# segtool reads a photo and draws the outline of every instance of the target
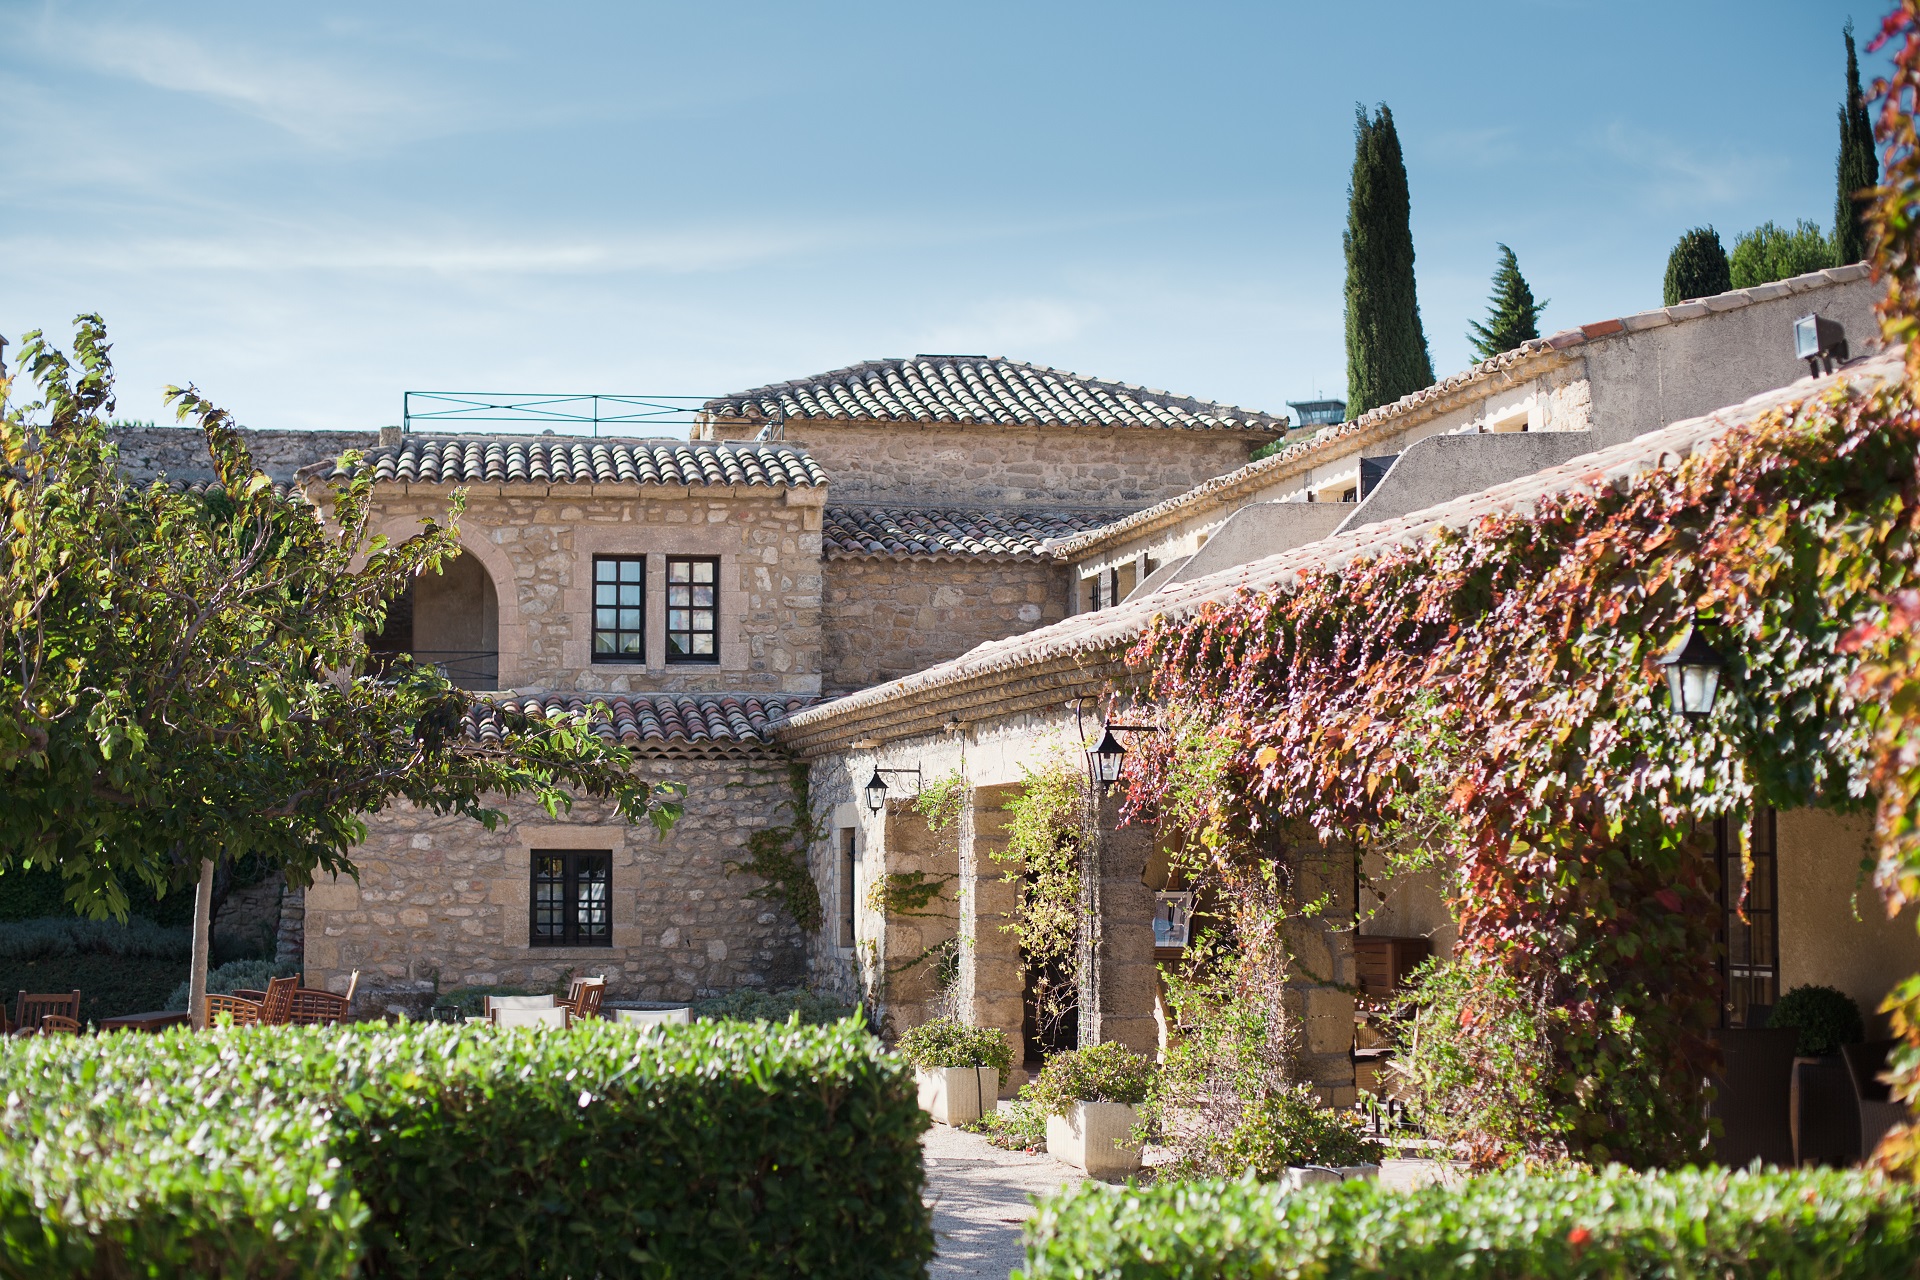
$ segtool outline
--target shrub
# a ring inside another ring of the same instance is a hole
[[[1369,1280],[1435,1276],[1556,1280],[1628,1276],[1870,1278],[1914,1275],[1920,1263],[1916,1202],[1892,1184],[1855,1171],[1731,1172],[1715,1169],[1638,1175],[1613,1166],[1602,1172],[1500,1173],[1470,1179],[1464,1186],[1398,1191],[1364,1179],[1288,1192],[1248,1181],[1170,1183],[1118,1190],[1090,1182],[1043,1200],[1027,1227],[1026,1280],[1092,1276],[1123,1280],[1177,1276],[1192,1280],[1235,1280],[1284,1276],[1339,1276]]]
[[[1829,986],[1803,985],[1788,991],[1775,1005],[1768,1022],[1769,1027],[1794,1029],[1799,1033],[1797,1053],[1803,1056],[1822,1056],[1838,1052],[1841,1046],[1860,1042],[1865,1036],[1864,1022],[1858,1005],[1844,993]]]
[[[124,957],[105,954],[80,954],[36,960],[0,960],[0,995],[12,1013],[17,992],[56,993],[81,990],[80,1020],[83,1024],[125,1014],[163,1009],[171,991],[188,973],[188,961]],[[9,926],[0,925],[0,933]]]
[[[67,916],[56,916],[9,922],[0,932],[0,960],[25,961],[93,954],[149,959],[189,960],[192,940],[188,928],[164,927],[144,918],[132,917],[125,924]]]
[[[1837,250],[1822,228],[1811,221],[1800,220],[1791,231],[1769,221],[1738,237],[1729,258],[1730,282],[1734,289],[1748,288],[1840,265]]]
[[[910,1030],[897,1044],[898,1051],[917,1069],[985,1067],[995,1068],[1003,1080],[1011,1073],[1013,1049],[1004,1032],[997,1028],[967,1026],[951,1016],[934,1019]]]
[[[0,1277],[167,1276],[386,1276],[918,1276],[933,1252],[917,1137],[926,1126],[901,1063],[851,1023],[825,1028],[715,1024],[660,1029],[644,1038],[611,1023],[540,1033],[435,1025],[239,1029],[154,1036],[50,1037],[0,1044],[0,1252]]]
[[[693,1017],[702,1020],[784,1022],[797,1012],[802,1023],[808,1025],[828,1025],[859,1014],[859,1007],[842,1003],[819,993],[801,988],[774,993],[744,987],[725,996],[694,1002],[691,1006]]]
[[[1058,1054],[1048,1060],[1031,1089],[1033,1099],[1045,1115],[1067,1115],[1078,1102],[1108,1102],[1139,1104],[1147,1100],[1153,1089],[1154,1071],[1152,1060],[1130,1051],[1117,1042],[1106,1042]]]
[[[299,975],[299,966],[279,963],[271,960],[246,959],[228,962],[209,971],[207,985],[208,994],[230,994],[238,990],[264,990],[271,979]],[[187,1010],[190,999],[190,979],[178,984],[169,997],[165,1008],[176,1011]]]
[[[1177,1154],[1183,1157],[1167,1173],[1187,1177],[1202,1171],[1238,1176],[1250,1173],[1262,1182],[1277,1179],[1289,1168],[1312,1165],[1339,1167],[1379,1162],[1385,1148],[1364,1132],[1362,1119],[1353,1112],[1321,1107],[1309,1089],[1303,1086],[1252,1101],[1242,1109],[1233,1128],[1225,1134],[1209,1132]]]
[[[1691,299],[1706,297],[1728,291],[1732,286],[1730,266],[1717,232],[1711,227],[1691,229],[1682,235],[1669,257],[1663,286],[1663,305],[1672,306]]]
[[[968,1131],[984,1135],[992,1145],[1003,1149],[1036,1152],[1044,1149],[1046,1144],[1046,1114],[1034,1099],[1032,1086],[1023,1086],[1014,1099],[1000,1102],[995,1110],[984,1112],[980,1118],[961,1126]]]

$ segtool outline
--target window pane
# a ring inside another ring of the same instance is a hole
[[[630,633],[620,636],[620,650],[621,654],[638,655],[642,653],[642,637],[637,633]]]
[[[715,564],[710,561],[702,561],[693,564],[693,581],[700,583],[712,583],[714,579]]]
[[[622,609],[618,611],[619,623],[619,628],[624,631],[640,632],[641,626],[641,612],[637,609]]]
[[[713,637],[710,633],[695,633],[692,637],[693,651],[694,655],[710,655],[715,652],[714,648]]]
[[[670,655],[686,655],[685,639],[684,634],[676,634],[669,632],[667,650]]]
[[[673,631],[687,631],[690,626],[690,612],[685,609],[670,609],[668,627]]]
[[[611,654],[615,652],[616,646],[616,637],[612,631],[596,631],[594,638],[594,653],[599,654]]]
[[[670,585],[668,589],[668,601],[670,605],[683,606],[690,605],[692,598],[692,588],[684,585]]]
[[[615,610],[611,608],[596,608],[595,613],[595,627],[601,629],[611,629],[617,625],[616,620],[617,615]]]
[[[620,561],[620,581],[628,583],[639,583],[642,579],[643,561],[637,557]]]
[[[691,563],[684,560],[670,560],[668,564],[668,581],[673,582],[686,582],[690,580]]]
[[[641,601],[641,588],[636,584],[632,585],[624,584],[619,588],[619,603],[624,606],[638,606]]]
[[[609,560],[602,559],[596,561],[594,568],[596,582],[611,582],[615,580],[619,566],[617,562]]]
[[[714,588],[710,586],[697,586],[693,588],[692,600],[695,605],[709,607],[714,604]]]

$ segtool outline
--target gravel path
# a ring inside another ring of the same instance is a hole
[[[929,1273],[935,1280],[957,1277],[992,1277],[1002,1280],[1025,1260],[1021,1240],[1022,1225],[1033,1210],[1027,1197],[1083,1181],[1084,1174],[1049,1157],[995,1148],[982,1137],[936,1123],[922,1138],[927,1176],[927,1198],[933,1209],[937,1254]]]

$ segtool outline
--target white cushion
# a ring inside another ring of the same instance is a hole
[[[546,1009],[556,1007],[556,999],[552,994],[527,996],[488,996],[484,998],[487,1013],[491,1015],[494,1010],[503,1009]]]
[[[618,1022],[642,1025],[691,1024],[691,1011],[689,1007],[651,1010],[620,1008],[612,1010]]]
[[[495,1008],[491,1014],[494,1025],[506,1027],[523,1026],[564,1027],[568,1025],[569,1010],[558,1007],[542,1008]]]

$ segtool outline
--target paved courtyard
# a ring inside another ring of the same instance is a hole
[[[1047,1156],[997,1149],[980,1136],[935,1124],[923,1138],[927,1176],[927,1197],[933,1208],[937,1255],[929,1274],[937,1280],[950,1277],[995,1277],[1002,1280],[1023,1261],[1021,1227],[1031,1212],[1028,1197],[1082,1181],[1080,1172]]]

